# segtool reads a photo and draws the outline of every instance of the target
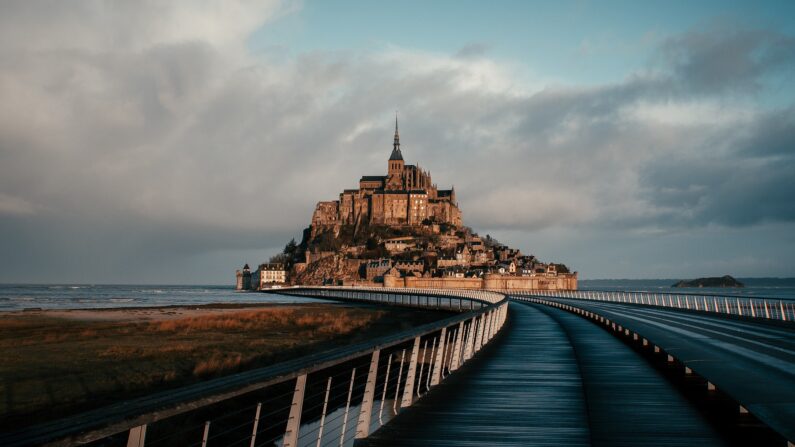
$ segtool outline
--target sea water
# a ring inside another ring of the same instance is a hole
[[[299,303],[320,302],[315,299],[276,294],[267,294],[235,291],[232,286],[121,285],[11,285],[0,285],[0,311],[8,311],[30,309],[76,309],[99,308],[142,307],[180,305],[198,305],[216,303]]]
[[[0,311],[9,311],[29,309],[75,309],[98,308],[143,307],[179,305],[198,305],[216,303],[301,303],[320,302],[316,299],[276,294],[266,294],[236,291],[230,286],[132,285],[0,285]],[[579,280],[579,287],[584,290],[637,291],[658,292],[714,294],[722,295],[775,298],[795,300],[795,278],[737,278],[747,286],[739,289],[717,288],[671,288],[677,280]]]
[[[795,300],[795,278],[736,278],[746,286],[742,288],[675,288],[671,286],[680,280],[672,279],[637,279],[633,280],[617,279],[581,280],[577,282],[581,290],[628,291],[637,291],[663,293],[698,294],[740,296],[755,298],[770,298]]]

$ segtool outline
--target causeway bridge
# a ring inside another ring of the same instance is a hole
[[[191,446],[350,446],[408,445],[449,446],[492,445],[541,446],[554,445],[633,446],[752,445],[795,446],[795,303],[782,300],[694,294],[669,294],[634,292],[560,291],[525,292],[323,287],[279,288],[278,293],[374,304],[451,310],[451,317],[397,334],[133,400],[12,433],[0,433],[0,445]]]

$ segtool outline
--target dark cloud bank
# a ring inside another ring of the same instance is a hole
[[[285,9],[277,4],[253,12],[242,9],[218,24],[199,11],[183,12],[179,4],[151,15],[143,4],[132,16],[113,14],[99,6],[67,14],[56,6],[38,11],[27,3],[7,3],[0,8],[0,188],[0,282],[225,282],[237,263],[261,261],[307,224],[316,200],[333,198],[341,189],[354,186],[358,175],[383,172],[391,138],[390,115],[399,107],[405,156],[431,170],[439,185],[455,184],[467,222],[526,250],[569,263],[589,277],[688,276],[688,272],[795,275],[795,105],[790,84],[795,58],[794,38],[770,30],[710,28],[672,37],[659,47],[651,63],[615,85],[536,87],[488,57],[488,47],[472,43],[450,57],[396,49],[377,54],[311,53],[287,59],[246,52],[246,34]],[[171,30],[172,21],[195,24],[195,29]],[[150,31],[142,37],[132,31],[143,27]]]

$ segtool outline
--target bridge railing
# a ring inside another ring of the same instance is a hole
[[[510,295],[527,296],[540,296],[633,304],[690,310],[695,311],[783,321],[795,321],[795,301],[770,298],[756,298],[721,295],[656,292],[613,291],[575,290],[534,290],[532,291],[510,291]]]
[[[350,286],[338,287],[301,286],[290,288],[274,289],[269,292],[281,294],[308,296],[323,298],[341,299],[355,301],[373,302],[383,304],[458,311],[473,311],[501,301],[505,298],[505,294],[491,291],[477,290],[461,290],[418,288],[395,288]]]
[[[12,433],[0,434],[0,446],[40,445],[151,446],[193,445],[198,446],[297,446],[352,445],[355,439],[364,438],[409,406],[469,360],[502,329],[507,313],[507,299],[498,293],[469,293],[398,289],[307,288],[279,289],[278,293],[426,308],[465,310],[456,315],[389,336],[303,357],[267,367],[218,378],[120,403]]]

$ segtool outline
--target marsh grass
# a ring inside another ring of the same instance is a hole
[[[176,387],[209,378],[268,365],[314,352],[384,335],[441,318],[448,314],[395,308],[391,309],[318,304],[272,306],[213,314],[152,321],[120,321],[78,320],[52,317],[45,314],[0,314],[0,429],[40,422],[159,390]]]

